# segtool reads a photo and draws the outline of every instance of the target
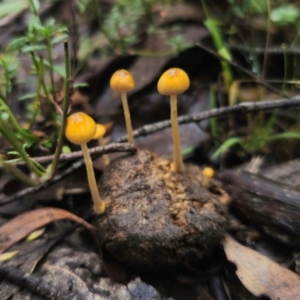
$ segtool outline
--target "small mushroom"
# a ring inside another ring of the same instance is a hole
[[[105,210],[105,202],[101,199],[95,178],[92,162],[88,149],[87,144],[95,135],[96,131],[96,124],[93,119],[86,114],[82,112],[78,112],[73,114],[68,117],[66,127],[65,134],[68,140],[73,143],[81,146],[86,166],[87,173],[89,185],[94,205],[94,209],[97,214],[102,214]]]
[[[127,132],[128,138],[128,142],[132,144],[134,144],[134,140],[133,135],[131,122],[130,113],[128,106],[127,96],[126,92],[130,91],[134,88],[135,84],[134,80],[131,74],[126,70],[122,69],[115,72],[112,76],[110,80],[110,86],[112,90],[116,91],[121,93],[122,102],[124,113]]]
[[[178,126],[177,113],[177,95],[182,93],[187,90],[190,84],[189,78],[187,74],[182,69],[176,68],[171,68],[162,74],[158,82],[157,88],[160,94],[170,96],[171,108],[171,116],[172,132],[174,152],[174,156],[173,165],[174,171],[179,173],[184,171],[182,159],[181,150],[179,130]]]
[[[98,140],[99,145],[103,147],[105,145],[104,142],[103,136],[104,136],[106,132],[106,127],[101,124],[97,123],[96,126],[96,132],[93,138],[94,140]],[[108,156],[107,154],[103,154],[102,157],[104,165],[105,166],[107,166],[108,165],[110,161]]]
[[[211,178],[213,178],[215,173],[213,168],[209,167],[206,167],[202,170],[203,180],[202,184],[203,186],[208,188],[210,184]]]

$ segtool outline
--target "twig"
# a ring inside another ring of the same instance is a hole
[[[178,117],[178,124],[185,124],[189,123],[196,122],[213,117],[218,117],[225,116],[238,113],[246,113],[265,110],[279,108],[286,108],[300,106],[300,96],[296,96],[288,99],[272,100],[256,102],[244,102],[233,106],[217,108],[199,113],[198,114],[188,115]],[[141,127],[133,132],[134,137],[144,136],[158,131],[162,130],[171,126],[170,120],[163,121]],[[117,140],[117,142],[124,142],[128,139],[125,136]]]
[[[13,267],[1,264],[0,265],[0,275],[6,279],[18,285],[25,287],[30,290],[48,299],[64,300],[79,299],[76,295],[71,292],[65,293],[50,285],[42,279],[28,273],[24,273],[21,271]]]
[[[26,196],[31,195],[37,192],[55,184],[68,176],[74,173],[74,172],[85,164],[83,159],[81,159],[68,168],[62,173],[55,176],[51,181],[43,183],[39,186],[35,187],[29,187],[22,190],[16,193],[9,197],[7,197],[0,203],[0,207],[5,205],[16,201]],[[118,144],[114,143],[103,147],[98,147],[91,149],[90,153],[94,155],[98,151],[103,153],[124,152],[133,152],[137,150],[131,144]],[[81,150],[76,153],[81,153]],[[81,156],[82,158],[82,153]]]
[[[137,149],[132,145],[127,143],[112,143],[107,145],[103,146],[94,147],[89,149],[89,152],[92,157],[96,157],[94,156],[99,155],[110,153],[119,152],[133,152]],[[68,153],[60,155],[59,160],[60,164],[62,162],[70,161],[82,158],[84,156],[83,155],[82,151],[76,151],[74,152]],[[41,164],[45,164],[50,163],[53,159],[53,154],[48,156],[30,158],[33,160]],[[20,166],[25,165],[25,161],[20,161],[16,162],[10,162],[10,164],[12,164],[16,166]]]
[[[292,46],[288,47],[285,48],[287,49],[283,49],[281,45],[279,46],[271,46],[267,48],[269,49],[265,49],[265,47],[256,46],[250,47],[239,44],[234,43],[230,45],[225,45],[228,47],[233,50],[236,49],[242,51],[249,52],[253,50],[256,54],[264,54],[266,50],[269,54],[283,55],[285,51],[288,54],[292,54],[299,55],[300,53],[300,49]]]
[[[66,124],[67,114],[69,106],[70,92],[70,85],[72,78],[71,80],[70,73],[70,67],[69,46],[68,41],[64,41],[64,52],[65,68],[66,76],[64,82],[64,92],[63,111],[61,127],[60,127],[58,139],[57,144],[52,163],[52,168],[51,173],[49,177],[50,180],[54,177],[58,166],[59,157],[63,146],[63,142]]]
[[[251,77],[255,82],[259,83],[277,94],[280,95],[280,91],[279,91],[275,88],[263,80],[260,79],[256,76],[250,71],[242,67],[238,64],[220,55],[214,51],[203,45],[199,43],[198,42],[197,46],[202,49],[206,51],[216,57],[227,62],[234,67],[240,70]],[[289,95],[285,93],[283,96],[288,97],[289,97]]]

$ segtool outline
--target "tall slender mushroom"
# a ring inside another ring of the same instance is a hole
[[[174,152],[174,162],[173,167],[175,172],[182,173],[184,169],[183,165],[181,152],[180,137],[178,125],[177,114],[177,95],[182,93],[187,90],[190,84],[189,78],[187,74],[182,69],[176,68],[171,68],[163,73],[160,78],[157,85],[158,91],[160,94],[170,96],[171,108],[171,116],[172,132]]]
[[[96,124],[93,119],[86,114],[82,112],[78,112],[73,114],[68,117],[66,127],[65,134],[68,140],[73,143],[81,146],[86,166],[88,180],[91,193],[94,205],[94,209],[97,214],[102,214],[105,210],[105,203],[100,197],[98,188],[96,182],[91,158],[88,149],[87,144],[94,136],[96,132]]]
[[[103,147],[104,145],[104,141],[103,136],[104,136],[106,132],[106,127],[101,124],[97,123],[96,126],[96,132],[93,138],[94,140],[98,140],[99,145]],[[104,165],[105,166],[107,166],[108,165],[110,161],[108,156],[107,154],[103,154],[102,157]]]
[[[131,74],[126,70],[122,69],[115,72],[112,76],[110,80],[110,85],[112,90],[116,91],[121,93],[122,102],[124,113],[127,132],[128,138],[128,142],[132,144],[134,144],[134,140],[132,130],[131,120],[130,116],[130,112],[128,106],[127,95],[126,93],[134,88],[135,84],[134,80]]]

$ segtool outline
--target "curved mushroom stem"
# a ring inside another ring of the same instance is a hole
[[[134,144],[134,140],[133,135],[131,122],[130,113],[128,106],[128,104],[126,92],[121,92],[121,95],[123,107],[125,119],[126,126],[128,138],[128,143]]]
[[[105,203],[101,198],[99,194],[99,191],[96,182],[93,167],[91,158],[86,143],[82,144],[81,143],[81,147],[83,154],[86,166],[88,180],[94,205],[94,210],[97,214],[101,214],[104,213],[105,209]]]
[[[177,97],[176,95],[172,95],[170,96],[171,108],[171,117],[172,133],[174,152],[174,159],[173,157],[174,163],[174,171],[179,173],[184,171],[182,170],[184,170],[182,159],[181,150],[180,137],[178,124],[177,115]]]

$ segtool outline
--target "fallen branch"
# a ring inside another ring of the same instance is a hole
[[[214,117],[218,117],[230,115],[238,113],[246,114],[246,113],[278,108],[289,108],[293,107],[300,106],[300,96],[296,96],[288,99],[272,100],[256,102],[244,102],[233,106],[217,108],[191,115],[186,115],[178,117],[178,124],[184,124],[197,122]],[[134,137],[145,136],[152,133],[162,130],[171,126],[170,120],[163,121],[144,126],[139,128],[133,131]],[[125,136],[117,140],[117,142],[122,142],[127,141],[127,137]]]
[[[44,299],[52,299],[63,300],[80,299],[71,292],[67,293],[60,291],[55,288],[51,286],[42,279],[28,273],[24,273],[21,271],[13,267],[1,264],[0,265],[0,275],[11,282],[26,288],[31,291],[45,297]]]
[[[8,197],[3,194],[0,195],[0,207],[18,200],[29,195],[31,195],[50,186],[51,186],[58,182],[62,180],[84,165],[85,163],[83,159],[79,159],[81,160],[77,161],[68,168],[64,170],[61,174],[56,175],[52,180],[44,183],[38,186],[26,188]],[[106,153],[119,152],[133,152],[137,150],[131,144],[121,144],[113,143],[103,147],[98,147],[90,149],[90,153],[94,156],[102,151],[102,154]],[[82,157],[81,151],[77,151],[76,155],[80,154],[79,158]]]
[[[103,154],[113,153],[118,152],[132,152],[136,151],[136,149],[133,145],[126,143],[127,144],[121,143],[112,143],[102,147],[98,146],[98,147],[91,148],[90,147],[89,152],[92,157],[97,157]],[[77,151],[73,152],[64,154],[61,154],[59,158],[59,162],[63,162],[75,160],[79,159],[83,157],[83,155],[82,151]],[[51,163],[54,157],[54,155],[49,155],[47,156],[35,157],[31,159],[41,164]],[[27,164],[23,161],[18,161],[20,162],[11,162],[12,165],[19,166]]]

